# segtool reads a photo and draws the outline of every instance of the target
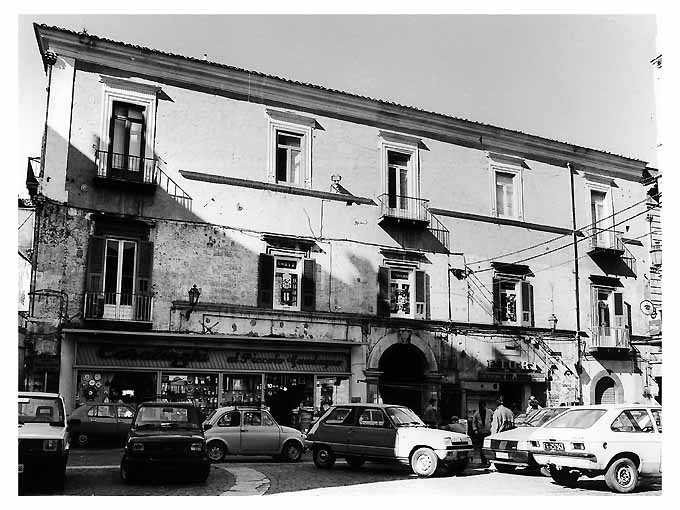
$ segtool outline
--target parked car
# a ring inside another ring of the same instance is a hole
[[[631,492],[637,487],[640,477],[661,477],[661,407],[630,404],[618,404],[571,408],[535,431],[530,438],[530,447],[537,463],[548,465],[552,478],[559,484],[572,487],[581,475],[592,477],[603,475],[610,490],[623,493]]]
[[[329,468],[333,466],[337,458],[344,458],[351,467],[360,467],[366,460],[377,461],[396,461],[409,466],[417,476],[426,477],[433,475],[439,465],[450,473],[457,474],[463,471],[467,465],[472,451],[472,443],[467,435],[454,432],[428,428],[412,410],[404,406],[384,404],[347,404],[333,406],[313,425],[307,436],[307,444],[312,450],[314,463],[320,468]]]
[[[519,423],[516,422],[517,428],[494,434],[484,439],[482,451],[487,459],[494,464],[495,468],[500,472],[513,472],[517,466],[537,469],[541,466],[536,462],[529,448],[529,439],[531,435],[537,428],[542,426],[548,421],[566,411],[568,407],[545,407],[529,413],[525,419]]]
[[[136,410],[131,405],[114,403],[93,403],[83,405],[74,410],[68,419],[69,430],[74,443],[79,446],[83,447],[95,440],[114,440],[122,442],[127,436]]]
[[[64,401],[59,394],[34,392],[20,392],[18,396],[18,469],[20,481],[40,480],[49,482],[62,489],[65,481],[66,468],[70,449],[69,435],[65,421]]]
[[[211,461],[216,462],[222,461],[227,453],[243,455],[271,455],[289,462],[296,462],[300,460],[306,448],[304,441],[304,436],[299,430],[289,427],[279,425],[268,411],[255,407],[236,407],[230,406],[217,409],[203,422],[208,450],[208,455]]]
[[[128,435],[120,468],[120,475],[123,481],[127,483],[135,481],[145,474],[180,474],[197,481],[205,481],[209,475],[210,463],[207,454],[207,449],[198,409],[191,403],[146,402],[140,405],[136,412]]]

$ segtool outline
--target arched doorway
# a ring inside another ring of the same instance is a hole
[[[383,352],[379,361],[379,369],[382,373],[379,380],[379,393],[384,403],[405,405],[418,414],[422,413],[422,397],[425,386],[425,371],[428,366],[424,355],[418,348],[410,344],[393,344]]]
[[[597,382],[595,390],[595,404],[616,404],[616,396],[615,381],[610,377],[603,377]]]

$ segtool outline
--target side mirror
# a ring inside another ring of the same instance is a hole
[[[212,425],[210,424],[204,424],[203,426],[203,430],[206,431],[212,428]]]

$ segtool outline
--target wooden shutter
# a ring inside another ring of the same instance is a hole
[[[389,292],[389,268],[382,266],[378,268],[378,286],[377,309],[377,316],[382,317],[387,317],[390,315]]]
[[[533,289],[532,285],[528,282],[522,280],[521,285],[522,315],[521,320],[522,326],[533,326],[532,322],[533,312]]]
[[[425,311],[426,299],[426,287],[425,283],[426,278],[426,274],[424,271],[416,270],[415,273],[415,318],[423,319],[426,315]]]
[[[500,308],[501,304],[500,281],[499,279],[494,278],[493,283],[493,318],[496,323],[501,323],[501,312]]]
[[[273,293],[274,271],[274,257],[263,253],[259,255],[258,272],[258,306],[264,308],[273,308]]]
[[[534,294],[533,287],[530,283],[529,286],[529,294],[530,306],[531,310],[530,312],[531,316],[530,325],[531,327],[535,327],[535,322],[534,301]]]
[[[301,289],[302,289],[302,297],[301,310],[306,311],[314,311],[315,309],[316,292],[315,279],[315,261],[312,259],[304,259]]]
[[[150,321],[152,313],[152,295],[151,284],[153,269],[153,259],[154,243],[146,241],[137,241],[137,263],[136,286],[136,292],[133,297],[135,320],[146,321]]]
[[[86,318],[102,318],[104,310],[103,279],[106,239],[101,236],[91,236],[89,243],[85,299],[84,314]]]
[[[623,295],[619,292],[614,292],[614,327],[623,327],[626,325],[624,313],[623,299]]]
[[[426,272],[425,277],[425,300],[426,298],[425,305],[425,319],[430,321],[431,317],[430,284],[430,276]]]

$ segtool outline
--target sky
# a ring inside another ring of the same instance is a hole
[[[44,119],[46,81],[32,26],[36,22],[75,30],[173,53],[202,58],[205,53],[212,61],[368,96],[627,156],[656,164],[657,142],[653,72],[650,60],[657,56],[655,16],[647,15],[293,15],[34,15],[18,16],[19,167],[23,173],[27,156],[39,156]]]

